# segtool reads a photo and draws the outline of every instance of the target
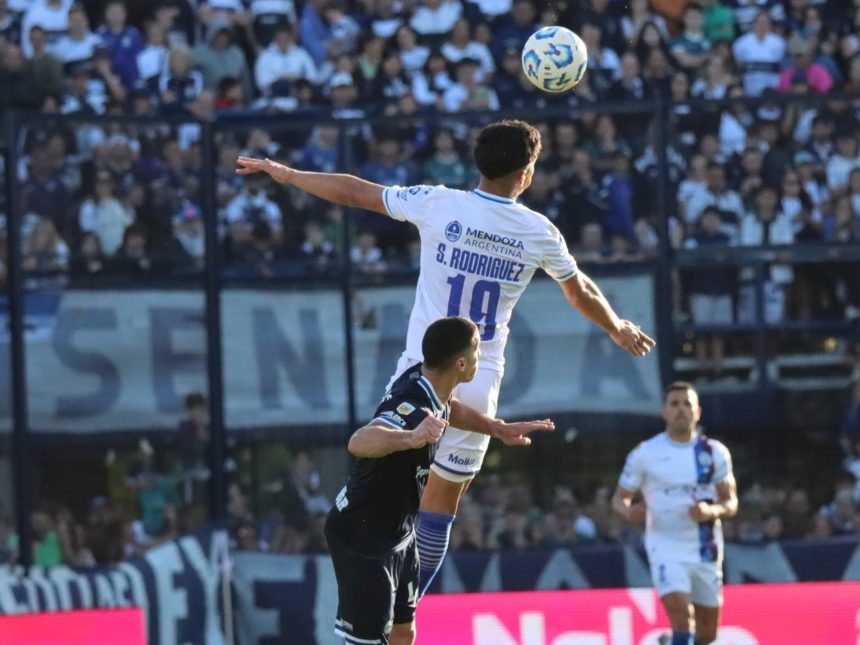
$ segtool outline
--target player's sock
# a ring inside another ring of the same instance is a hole
[[[691,645],[693,642],[692,633],[685,631],[673,631],[672,636],[671,645]]]
[[[419,597],[423,596],[440,568],[448,547],[451,528],[455,516],[443,513],[419,511],[417,534],[417,545],[420,567],[419,590]]]

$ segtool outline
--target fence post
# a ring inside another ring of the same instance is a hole
[[[22,263],[21,216],[18,199],[17,180],[18,155],[16,135],[17,121],[15,113],[9,112],[6,121],[6,140],[7,154],[5,170],[7,201],[8,279],[10,350],[13,427],[11,441],[11,456],[14,484],[16,526],[19,542],[19,563],[27,570],[33,563],[32,534],[30,518],[30,507],[31,495],[28,456],[28,413],[24,330],[25,300]]]
[[[658,344],[658,354],[660,358],[660,371],[663,383],[667,384],[673,379],[676,332],[673,306],[661,307],[658,303],[665,302],[673,303],[672,275],[674,266],[674,251],[671,247],[669,229],[668,202],[667,198],[669,186],[667,143],[668,113],[671,104],[659,98],[654,113],[654,130],[652,144],[655,150],[658,170],[656,204],[660,219],[658,227],[660,246],[664,251],[657,256],[657,280],[655,298],[656,309],[655,318],[657,324],[656,337]]]
[[[357,412],[357,395],[355,389],[356,382],[355,373],[355,353],[352,295],[353,288],[352,279],[352,269],[350,251],[351,237],[350,216],[342,217],[343,256],[341,265],[340,286],[343,300],[345,344],[345,363],[347,387],[347,414],[348,424],[346,432],[346,438],[358,427]],[[343,171],[349,173],[355,172],[352,150],[349,140],[350,127],[340,126],[340,147]]]
[[[208,122],[201,122],[201,143],[202,147],[201,164],[201,202],[204,225],[205,247],[205,309],[209,422],[208,465],[210,473],[209,484],[209,515],[214,522],[226,518],[226,478],[225,474],[226,436],[224,406],[221,307],[220,253],[214,176],[216,164],[213,125]]]

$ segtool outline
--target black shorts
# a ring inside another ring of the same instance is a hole
[[[378,556],[367,556],[353,552],[338,539],[329,535],[329,547],[338,587],[338,607],[334,631],[348,643],[356,645],[387,644],[394,624],[409,623],[413,622],[418,597],[419,567],[416,542],[414,538],[401,550]]]

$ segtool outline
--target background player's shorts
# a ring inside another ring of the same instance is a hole
[[[413,622],[418,597],[419,567],[416,544],[414,537],[405,549],[380,556],[365,556],[354,552],[337,539],[328,536],[330,553],[334,567],[338,590],[338,606],[334,631],[349,644],[387,644],[394,624],[409,623]]]
[[[673,592],[681,592],[689,594],[693,604],[709,607],[718,607],[722,605],[722,567],[719,563],[655,561],[651,563],[651,574],[653,583],[657,590],[660,597]]]
[[[450,425],[445,431],[438,445],[434,461],[430,468],[441,477],[454,482],[461,482],[469,480],[479,472],[491,438],[487,435],[461,430]],[[458,400],[472,408],[493,417],[497,411],[499,393],[503,372],[493,369],[483,369],[479,367],[474,379],[467,383],[462,383],[456,387],[453,393]],[[389,383],[389,389],[397,377],[418,361],[401,356],[395,374]]]

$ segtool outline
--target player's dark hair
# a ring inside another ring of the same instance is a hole
[[[435,321],[427,328],[422,341],[422,349],[425,366],[431,369],[444,369],[451,365],[456,359],[464,354],[472,345],[476,327],[472,321],[462,317],[447,317]]]
[[[693,384],[689,382],[685,381],[674,381],[668,385],[665,389],[664,396],[664,402],[669,394],[674,391],[693,391],[698,397],[698,394]]]
[[[503,120],[484,127],[478,135],[474,153],[475,162],[481,174],[488,179],[493,180],[523,169],[536,159],[541,149],[541,138],[538,130],[526,122],[519,120]]]

